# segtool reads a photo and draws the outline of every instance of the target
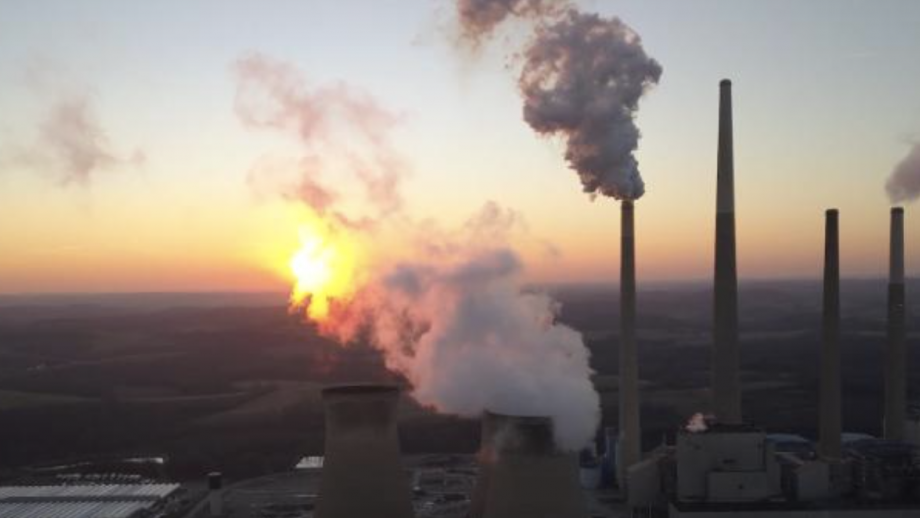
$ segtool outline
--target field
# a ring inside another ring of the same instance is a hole
[[[212,469],[221,469],[233,478],[288,469],[300,456],[322,452],[322,414],[318,392],[327,384],[358,381],[402,382],[386,370],[377,352],[361,344],[343,347],[321,337],[285,310],[283,294],[135,295],[79,297],[0,297],[0,470],[43,463],[137,455],[166,455],[170,477],[195,478]],[[741,285],[742,362],[745,418],[774,430],[814,435],[819,363],[820,284],[808,282],[767,282]],[[711,306],[708,285],[687,284],[639,288],[640,367],[644,442],[651,448],[707,403]],[[883,281],[846,281],[843,285],[843,333],[844,425],[847,430],[878,433],[881,420],[881,369],[885,322],[885,286]],[[592,355],[596,386],[602,397],[604,424],[617,424],[617,292],[615,286],[560,286],[547,288],[563,303],[561,320],[582,332]],[[404,397],[401,409],[401,436],[405,452],[473,452],[479,439],[476,421],[433,414]],[[920,376],[910,378],[911,396],[920,394]],[[920,355],[911,355],[909,372],[920,372]],[[920,336],[913,328],[908,347],[920,346]],[[920,322],[920,311],[914,306],[907,322]],[[907,293],[920,293],[920,283],[911,283]]]

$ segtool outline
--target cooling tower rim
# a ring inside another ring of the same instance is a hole
[[[324,399],[329,398],[342,397],[383,395],[394,395],[399,393],[400,389],[397,385],[364,383],[359,383],[355,384],[346,384],[329,386],[322,389],[321,394]]]

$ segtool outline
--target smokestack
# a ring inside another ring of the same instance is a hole
[[[826,213],[825,241],[823,309],[823,340],[821,360],[821,373],[819,423],[819,451],[823,458],[838,459],[841,455],[841,386],[839,336],[840,318],[839,286],[840,282],[839,265],[839,234],[838,211],[830,208]]]
[[[214,517],[219,517],[223,515],[223,511],[222,506],[223,502],[222,497],[222,474],[219,472],[212,472],[208,474],[208,500],[209,516]]]
[[[632,201],[624,200],[621,204],[621,268],[620,291],[620,335],[619,358],[619,406],[620,448],[617,460],[617,479],[620,486],[625,488],[626,476],[628,467],[640,461],[641,453],[640,418],[639,407],[637,349],[635,332],[636,306],[635,242],[634,233],[634,206]]]
[[[547,417],[529,417],[504,415],[487,412],[483,415],[481,444],[478,456],[480,470],[471,504],[470,518],[587,518],[588,510],[579,484],[577,460],[574,453],[563,453],[557,449],[553,435],[552,420]]]
[[[731,82],[726,79],[720,82],[719,138],[718,142],[716,240],[715,261],[714,310],[714,344],[712,362],[712,373],[713,409],[718,421],[736,425],[742,422],[739,371],[737,286],[734,199],[734,183],[731,88]]]
[[[348,385],[323,389],[322,395],[325,411],[325,456],[315,514],[316,518],[412,518],[413,510],[408,479],[400,461],[396,419],[399,389],[393,386],[369,385]]]
[[[905,281],[904,258],[904,208],[897,207],[891,210],[890,243],[890,273],[888,289],[888,307],[887,342],[885,376],[885,394],[884,435],[886,439],[903,440],[906,411],[906,364],[907,356],[905,340]]]

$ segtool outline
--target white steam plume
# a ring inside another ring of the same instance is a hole
[[[908,154],[894,169],[886,183],[886,190],[890,200],[894,203],[908,202],[916,200],[920,195],[920,143],[914,145]]]
[[[492,34],[496,27],[510,17],[540,18],[556,12],[565,7],[565,3],[557,0],[458,0],[456,6],[463,37],[475,45],[479,45]]]
[[[388,368],[404,375],[413,387],[412,396],[421,404],[446,413],[478,418],[485,410],[522,415],[544,415],[553,418],[557,446],[572,451],[583,447],[593,435],[599,422],[599,398],[590,380],[589,353],[579,333],[555,321],[560,306],[545,294],[522,291],[520,277],[522,265],[516,254],[508,248],[481,247],[471,242],[450,247],[450,259],[440,256],[403,262],[368,283],[349,304],[334,307],[332,318],[322,323],[320,329],[345,343],[364,338],[384,352]],[[472,218],[463,232],[470,236],[491,235],[502,230],[470,229],[474,222],[494,221],[495,204],[486,206],[483,213]]]
[[[124,165],[141,166],[146,160],[142,151],[138,149],[129,157],[120,156],[114,151],[108,138],[98,119],[90,95],[78,92],[67,92],[59,95],[49,106],[44,118],[39,124],[37,141],[29,147],[12,152],[7,160],[12,164],[42,171],[49,171],[56,175],[62,185],[89,185],[100,172],[111,170]]]
[[[645,91],[658,82],[662,72],[661,65],[646,54],[639,36],[620,19],[582,13],[565,3],[509,1],[505,0],[458,0],[458,14],[466,36],[476,44],[509,16],[518,15],[536,19],[533,36],[523,52],[523,64],[518,84],[524,103],[524,119],[539,134],[562,136],[566,142],[566,160],[577,173],[586,192],[621,199],[635,200],[644,194],[644,184],[634,154],[641,134],[634,121],[638,103]],[[473,7],[478,9],[478,16],[468,13]]]
[[[387,367],[403,375],[412,386],[411,395],[420,403],[441,412],[477,417],[486,409],[504,413],[548,415],[553,419],[560,448],[579,449],[592,437],[599,421],[599,398],[592,385],[588,351],[578,332],[555,322],[559,306],[548,295],[523,291],[520,277],[523,266],[509,245],[517,231],[526,230],[518,214],[490,202],[458,229],[447,232],[430,221],[418,222],[399,210],[401,172],[405,166],[388,138],[397,118],[368,95],[346,87],[308,88],[292,66],[258,54],[236,61],[237,86],[236,113],[246,127],[274,129],[296,137],[302,145],[302,156],[290,161],[259,160],[248,178],[255,188],[274,183],[283,198],[305,204],[338,232],[360,232],[370,244],[362,265],[373,269],[356,273],[354,294],[331,302],[328,315],[317,323],[320,331],[344,344],[365,339],[383,352]],[[374,225],[356,225],[343,211],[351,185],[358,185],[376,208]],[[400,247],[381,237],[394,233],[407,242]],[[291,183],[277,180],[292,169],[297,174]],[[336,155],[340,163],[330,164],[330,155]]]
[[[249,182],[256,188],[269,183],[284,198],[303,202],[322,215],[330,214],[351,226],[361,226],[362,219],[346,216],[339,202],[343,200],[340,187],[358,181],[375,213],[362,216],[377,218],[397,210],[401,204],[399,186],[406,164],[389,142],[389,136],[400,117],[383,107],[371,95],[342,83],[311,88],[304,82],[299,71],[290,64],[259,54],[250,54],[237,60],[234,64],[237,87],[235,102],[236,115],[246,127],[281,131],[295,136],[302,144],[303,154],[290,169],[295,171],[295,179],[281,180],[285,169],[276,162],[267,167],[264,160],[250,171]]]

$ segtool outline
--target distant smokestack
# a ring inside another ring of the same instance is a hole
[[[821,360],[821,373],[819,423],[819,452],[825,458],[841,458],[841,384],[839,339],[840,317],[839,286],[840,282],[839,265],[839,234],[838,211],[834,209],[826,210],[823,306],[823,340]]]
[[[718,144],[716,237],[714,303],[714,344],[712,362],[712,373],[713,409],[718,420],[727,423],[738,423],[742,421],[739,370],[737,288],[734,200],[734,185],[731,83],[728,79],[720,81],[719,139]]]
[[[890,273],[888,291],[888,305],[887,344],[885,368],[885,398],[884,435],[886,439],[903,440],[906,411],[906,366],[907,356],[905,340],[905,280],[904,257],[904,209],[899,207],[891,209],[890,246]]]
[[[552,422],[549,417],[528,417],[503,415],[486,412],[483,418],[481,444],[478,457],[480,472],[472,497],[470,518],[587,518],[588,512],[578,480],[578,464],[574,453],[562,453],[556,448],[553,435]]]
[[[412,518],[413,511],[408,480],[400,460],[396,421],[396,414],[399,390],[392,386],[366,385],[349,385],[324,389],[322,393],[325,410],[325,456],[315,514],[316,518]]]
[[[621,202],[621,269],[620,292],[620,334],[619,357],[619,400],[620,453],[617,459],[617,479],[621,487],[625,486],[627,468],[641,460],[641,446],[637,355],[636,330],[636,285],[635,262],[634,211],[633,201],[625,200]]]
[[[212,472],[208,474],[208,502],[209,516],[214,517],[219,517],[223,515],[222,476],[221,472]]]

